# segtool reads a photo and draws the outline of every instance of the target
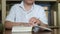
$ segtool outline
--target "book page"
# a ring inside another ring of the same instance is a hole
[[[13,26],[12,28],[12,32],[31,32],[32,31],[32,27],[28,27],[18,26]]]

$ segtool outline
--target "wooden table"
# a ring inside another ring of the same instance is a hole
[[[51,34],[53,32],[40,32],[38,33],[31,33],[32,34]],[[12,34],[11,30],[7,30],[6,29],[5,34]],[[27,33],[27,34],[31,34],[29,33]],[[15,34],[16,34],[16,33],[15,32]],[[19,32],[19,34],[20,34],[20,33]]]

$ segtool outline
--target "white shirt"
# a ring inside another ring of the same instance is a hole
[[[44,23],[44,24],[48,24],[48,21],[44,10],[43,7],[39,6],[40,5],[33,4],[32,8],[28,11],[27,12],[24,8],[24,3],[23,2],[20,4],[16,4],[13,6],[12,7],[6,19],[6,21],[16,22],[20,22],[29,23],[29,19],[33,17],[37,18],[38,19]]]

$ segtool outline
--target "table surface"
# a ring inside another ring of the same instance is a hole
[[[38,33],[30,33],[33,34],[52,34],[52,32],[40,32]],[[5,34],[12,34],[11,30],[5,30]],[[31,34],[29,33],[23,33],[26,34]],[[15,34],[16,34],[16,33],[15,32]],[[20,34],[20,33],[19,32],[19,34]]]

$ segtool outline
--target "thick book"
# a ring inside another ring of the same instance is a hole
[[[32,31],[32,27],[28,27],[20,26],[13,26],[12,28],[12,32],[31,32]]]
[[[12,34],[32,34],[32,27],[28,27],[20,26],[13,26],[12,29]]]

